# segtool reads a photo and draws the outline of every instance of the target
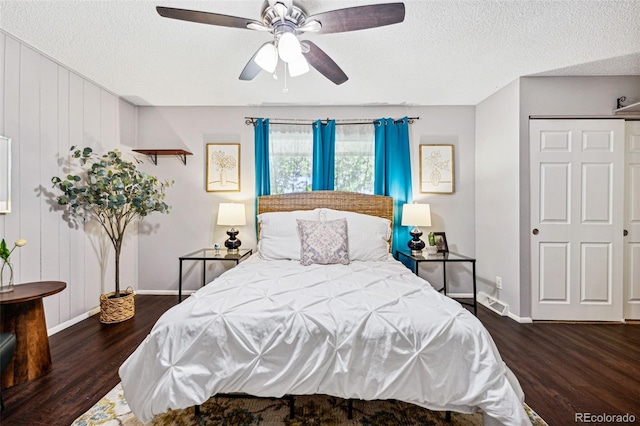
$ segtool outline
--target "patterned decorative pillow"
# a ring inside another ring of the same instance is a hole
[[[349,264],[349,256],[347,223],[346,219],[341,219],[330,221],[310,221],[297,219],[298,228],[301,244],[301,250],[300,263],[305,266],[313,264]]]

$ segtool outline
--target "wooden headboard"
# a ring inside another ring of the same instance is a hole
[[[262,196],[258,197],[258,214],[272,212],[283,212],[297,210],[312,210],[316,208],[328,208],[336,210],[347,211],[381,217],[387,219],[391,222],[391,229],[393,229],[393,214],[394,207],[393,202],[393,198],[386,196],[363,194],[350,192],[332,191],[310,191],[305,192],[277,195]]]

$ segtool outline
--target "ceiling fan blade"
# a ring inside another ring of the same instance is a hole
[[[259,22],[251,19],[206,12],[157,6],[156,9],[159,14],[163,17],[180,20],[206,24],[227,27],[247,29],[247,25],[252,23],[254,24],[263,25]]]
[[[256,57],[264,45],[272,43],[271,42],[267,42],[260,47],[253,55],[245,66],[239,77],[240,80],[247,81],[253,80],[263,69],[254,61]]]
[[[404,3],[390,3],[361,6],[335,10],[322,13],[308,17],[307,20],[314,20],[319,21],[322,27],[317,33],[320,34],[335,33],[353,31],[389,25],[399,23],[403,21],[405,16],[405,8]]]
[[[348,77],[343,71],[327,54],[311,41],[306,40],[303,42],[308,48],[308,52],[303,50],[303,54],[309,64],[319,72],[334,83],[334,84],[339,85],[347,81]]]

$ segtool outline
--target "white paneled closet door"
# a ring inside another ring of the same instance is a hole
[[[624,272],[625,292],[624,315],[625,319],[640,319],[640,121],[627,121],[626,126],[626,154],[625,159],[626,167],[625,210],[624,237],[625,261]]]
[[[530,120],[530,134],[532,302],[532,318],[536,320],[588,320],[619,321],[623,320],[623,230],[625,134],[625,120],[581,120]]]

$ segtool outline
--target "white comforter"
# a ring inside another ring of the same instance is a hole
[[[217,393],[241,392],[253,395],[278,397],[287,394],[327,394],[344,398],[371,399],[397,399],[436,410],[449,410],[470,413],[480,408],[485,412],[485,424],[530,425],[522,404],[523,395],[517,381],[502,360],[489,334],[477,319],[453,300],[442,295],[394,259],[376,262],[353,262],[349,265],[302,266],[296,261],[266,261],[255,255],[197,292],[162,316],[144,341],[119,369],[124,393],[134,415],[147,423],[157,414],[202,403]]]

